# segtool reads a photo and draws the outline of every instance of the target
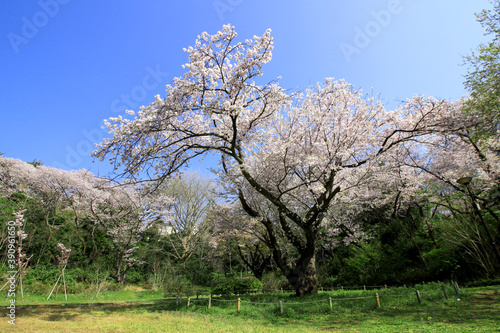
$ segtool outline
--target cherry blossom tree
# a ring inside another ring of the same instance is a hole
[[[154,103],[142,108],[134,119],[118,117],[104,121],[113,136],[100,144],[94,155],[102,160],[108,158],[123,175],[135,178],[145,174],[161,179],[186,166],[193,159],[213,152],[220,157],[216,172],[229,195],[238,198],[244,210],[264,226],[274,260],[299,295],[317,292],[315,257],[320,226],[328,210],[335,209],[336,199],[346,195],[363,195],[361,190],[377,174],[381,177],[384,163],[398,154],[403,143],[441,131],[454,131],[456,120],[454,113],[461,104],[417,96],[392,111],[387,110],[379,100],[365,95],[346,82],[329,78],[302,93],[288,94],[275,80],[262,85],[262,65],[271,60],[273,44],[270,29],[260,36],[237,43],[234,27],[226,26],[214,35],[206,33],[199,35],[194,46],[185,50],[188,54],[185,74],[167,85],[165,98],[156,95]],[[288,261],[277,236],[280,231],[297,252],[296,260]],[[267,210],[262,207],[272,207],[272,214]]]
[[[37,255],[36,263],[40,263],[39,262],[46,250],[48,244],[52,238],[54,233],[56,220],[55,215],[56,211],[63,209],[66,204],[67,197],[75,186],[72,176],[72,173],[58,169],[46,167],[39,162],[28,163],[15,159],[0,157],[0,186],[4,196],[18,191],[24,192],[27,197],[35,200],[42,209],[43,213],[43,217],[47,232],[47,237],[43,240]]]
[[[103,229],[113,242],[113,255],[115,259],[115,278],[118,283],[124,283],[126,279],[126,274],[131,267],[142,264],[141,260],[137,259],[136,253],[138,249],[137,245],[145,231],[157,223],[167,223],[170,218],[170,212],[166,207],[171,203],[171,199],[162,194],[150,195],[147,187],[128,182],[117,184],[107,179],[95,177],[91,173],[79,174],[88,180],[85,187],[80,187],[78,191],[77,209],[95,222],[95,227]]]
[[[100,228],[111,238],[113,245],[113,254],[115,258],[115,275],[117,282],[123,283],[127,272],[132,266],[142,263],[136,257],[137,244],[143,233],[155,223],[169,221],[169,212],[166,207],[171,203],[171,199],[163,194],[150,195],[150,191],[146,185],[141,185],[130,182],[116,183],[108,179],[94,176],[91,172],[84,170],[71,172],[39,165],[37,167],[19,160],[0,157],[0,185],[4,195],[12,192],[21,191],[41,204],[45,209],[45,223],[49,233],[38,254],[38,262],[42,256],[48,243],[53,235],[55,219],[52,218],[56,210],[71,210],[75,217],[75,224],[79,227],[79,217],[84,216],[94,222],[91,232],[92,238],[96,228]]]

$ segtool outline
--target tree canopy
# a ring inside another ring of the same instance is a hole
[[[379,196],[383,187],[367,186],[375,183],[392,183],[404,173],[407,180],[417,177],[423,172],[450,184],[472,164],[477,163],[480,156],[472,145],[464,144],[464,161],[446,169],[443,158],[448,152],[450,138],[462,139],[455,134],[477,126],[481,119],[464,115],[461,101],[451,102],[417,95],[393,110],[387,110],[379,100],[365,95],[348,83],[328,78],[300,93],[289,93],[274,80],[261,85],[262,65],[271,60],[273,44],[270,29],[260,36],[237,43],[235,28],[228,25],[214,35],[204,33],[197,37],[194,47],[187,48],[188,63],[182,66],[188,71],[168,85],[165,98],[156,95],[154,103],[142,108],[134,119],[116,117],[105,121],[113,137],[104,140],[93,154],[101,159],[109,158],[118,170],[122,168],[124,175],[135,177],[145,173],[160,180],[186,166],[190,160],[208,153],[217,153],[220,158],[216,172],[227,193],[238,198],[244,210],[263,224],[267,233],[267,242],[275,261],[299,295],[317,292],[315,257],[320,227],[328,212],[342,201]],[[297,250],[297,256],[293,262],[286,260],[278,236]]]

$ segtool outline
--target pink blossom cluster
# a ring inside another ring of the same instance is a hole
[[[24,268],[25,264],[27,260],[26,254],[23,252],[22,241],[29,236],[24,232],[23,227],[25,223],[24,214],[25,210],[20,210],[11,214],[15,216],[15,220],[13,224],[13,227],[17,228],[16,234],[18,238],[17,246],[16,251],[17,257],[15,263],[18,268]]]
[[[69,253],[71,252],[71,249],[67,249],[62,243],[58,243],[57,247],[61,248],[60,249],[60,255],[56,257],[58,261],[59,265],[66,265],[69,257]]]

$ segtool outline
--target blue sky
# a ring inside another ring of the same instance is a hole
[[[367,92],[379,95],[391,109],[400,101],[418,93],[453,100],[466,95],[463,84],[466,67],[461,65],[462,58],[487,39],[473,13],[492,6],[487,0],[372,0],[315,0],[299,1],[221,0],[147,1],[48,0],[3,1],[0,8],[0,83],[1,91],[0,150],[5,156],[28,161],[39,159],[46,165],[68,170],[86,168],[97,174],[105,174],[111,170],[109,164],[95,161],[89,156],[94,144],[107,134],[102,128],[103,119],[123,114],[126,109],[137,109],[152,102],[156,94],[165,95],[165,85],[184,72],[181,66],[188,60],[182,49],[194,44],[197,35],[204,31],[212,34],[221,29],[223,24],[233,24],[242,40],[262,33],[270,27],[275,40],[273,60],[264,67],[265,78],[270,80],[282,75],[281,86],[298,91],[327,77],[342,78]]]

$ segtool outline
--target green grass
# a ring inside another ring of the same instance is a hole
[[[142,332],[316,332],[320,331],[355,332],[498,332],[500,325],[500,297],[499,286],[462,289],[458,297],[451,286],[447,288],[448,300],[444,299],[440,284],[417,286],[421,293],[422,305],[417,302],[414,289],[404,288],[325,292],[300,298],[288,293],[213,297],[211,309],[207,307],[209,299],[192,297],[188,308],[185,296],[178,305],[174,298],[163,298],[160,293],[152,293],[148,290],[134,289],[105,293],[94,300],[89,300],[87,295],[70,295],[66,303],[60,294],[57,300],[44,301],[43,296],[27,296],[24,301],[17,300],[15,329],[9,327],[5,313],[7,304],[3,299],[0,303],[0,331],[33,332]],[[381,309],[377,308],[374,296],[375,291],[380,295]],[[241,310],[238,315],[236,300],[239,296],[241,300]],[[334,299],[330,310],[328,297]],[[283,305],[283,314],[279,307],[279,300]],[[347,300],[361,297],[370,297],[365,299]],[[270,304],[256,304],[252,303],[274,303]]]

